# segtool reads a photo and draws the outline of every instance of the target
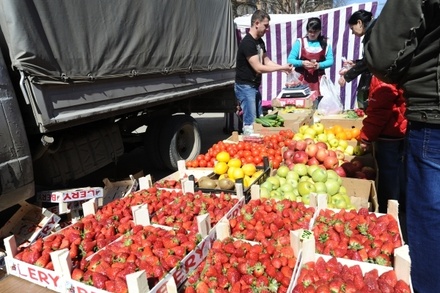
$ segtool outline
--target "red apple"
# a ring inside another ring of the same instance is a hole
[[[334,171],[341,177],[345,177],[347,176],[345,171],[344,168],[340,167],[342,166],[338,166],[334,168]]]
[[[324,159],[323,164],[327,169],[333,169],[338,166],[339,166],[339,161],[337,157],[335,156],[328,156]]]
[[[355,172],[357,171],[355,166],[350,162],[344,162],[341,166],[344,170],[346,174],[347,177],[353,177],[355,176]]]
[[[312,157],[307,161],[307,165],[318,165],[321,163],[315,158],[317,157]]]
[[[332,149],[328,150],[328,156],[335,157],[336,157],[336,153],[335,150],[330,150]]]
[[[326,143],[322,142],[316,142],[315,145],[319,148],[328,149],[328,147]]]
[[[351,162],[355,167],[357,169],[354,171],[361,171],[362,167],[364,166],[363,162],[359,159],[357,159],[356,157],[352,159]]]
[[[289,160],[291,160],[293,157],[295,153],[295,151],[290,149],[288,149],[283,152],[283,157],[284,161]]]
[[[311,138],[305,138],[304,141],[305,141],[307,145],[314,144],[315,144],[315,141]]]
[[[308,156],[306,152],[304,151],[296,151],[293,157],[293,162],[296,164],[301,163],[306,164],[308,160]]]
[[[362,179],[367,179],[367,177],[365,173],[361,171],[356,171],[355,174],[355,178]]]
[[[315,156],[320,163],[324,162],[324,160],[328,155],[328,150],[326,149],[318,149],[318,150]]]
[[[316,154],[318,150],[318,147],[314,143],[312,144],[308,144],[305,150],[305,151],[309,157],[310,158],[315,157]]]
[[[365,175],[367,179],[371,180],[375,180],[376,178],[376,170],[372,167],[368,166],[364,166],[363,168],[362,166],[361,173],[362,171]]]
[[[288,143],[287,148],[292,150],[295,151],[296,149],[296,145],[297,141],[296,140],[292,140]]]
[[[307,143],[303,140],[298,140],[296,143],[295,150],[300,151],[304,151],[306,149],[307,145]]]

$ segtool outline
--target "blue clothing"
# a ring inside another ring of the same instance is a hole
[[[407,133],[407,148],[406,152],[407,168],[407,198],[406,202],[407,222],[407,227],[409,250],[411,261],[411,276],[412,282],[415,292],[422,293],[427,293],[440,292],[440,285],[438,268],[440,263],[440,248],[439,244],[440,234],[440,182],[439,178],[440,170],[440,124],[430,124],[419,122],[409,121]]]
[[[382,140],[377,140],[374,144],[374,151],[376,160],[378,167],[378,182],[377,191],[379,207],[379,213],[387,213],[387,206],[388,200],[393,199],[399,201],[400,210],[404,212],[405,188],[404,150],[404,139]]]
[[[293,46],[287,60],[288,63],[293,65],[293,67],[302,67],[302,60],[300,59],[301,45],[301,40],[297,39],[293,45]],[[324,69],[328,68],[332,66],[334,62],[333,52],[331,46],[329,42],[327,42],[326,52],[324,61],[318,62],[319,63],[319,67],[320,69]],[[311,48],[319,48],[321,47],[319,41],[312,41],[308,40],[308,46]]]
[[[238,100],[243,111],[243,126],[251,126],[255,120],[256,117],[260,117],[263,113],[262,104],[262,97],[260,92],[259,87],[246,84],[240,84],[236,83],[234,87],[235,94]]]

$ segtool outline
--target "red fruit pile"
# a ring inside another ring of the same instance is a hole
[[[110,292],[127,292],[127,286],[125,276],[140,270],[145,270],[149,283],[152,287],[182,260],[185,255],[190,251],[194,249],[198,242],[198,238],[196,233],[190,233],[183,229],[175,230],[167,230],[152,226],[142,226],[138,225],[134,226],[130,234],[125,236],[121,239],[110,244],[92,256],[89,261],[84,262],[83,267],[75,268],[72,273],[72,279],[86,283],[100,289],[106,290]]]
[[[347,211],[343,209],[337,212],[329,209],[321,210],[314,224],[313,231],[316,243],[316,252],[318,253],[365,262],[373,263],[391,267],[395,248],[402,246],[402,241],[399,228],[398,223],[394,217],[388,214],[378,215],[374,213],[369,213],[366,208],[362,208],[358,211],[354,210]]]
[[[352,293],[375,292],[388,292],[407,293],[411,292],[409,285],[402,280],[397,280],[396,274],[394,270],[387,271],[379,276],[378,271],[374,269],[363,274],[359,265],[349,266],[340,264],[334,257],[326,261],[320,256],[316,262],[309,262],[303,265],[299,274],[296,285],[292,293],[313,292],[339,292]]]
[[[277,239],[280,237],[289,235],[290,231],[300,229],[309,229],[309,225],[316,209],[312,207],[306,207],[303,203],[295,202],[285,199],[278,201],[271,199],[263,200],[259,199],[249,201],[249,203],[242,207],[238,216],[229,220],[231,229],[232,236],[235,238],[261,242],[265,239]]]
[[[199,215],[208,214],[210,215],[211,224],[214,225],[238,202],[238,199],[230,194],[222,192],[218,195],[211,193],[203,193],[200,191],[183,194],[175,198],[171,204],[165,206],[154,214],[151,219],[151,223],[169,226],[177,228],[182,228],[196,232],[198,231],[198,226],[196,217]]]
[[[180,181],[179,180],[165,179],[164,180],[158,181],[157,180],[154,184],[154,187],[158,188],[175,189],[182,189],[182,186]]]
[[[293,272],[296,261],[290,244],[276,246],[263,244],[255,244],[253,245],[246,241],[227,238],[222,241],[218,240],[215,241],[205,260],[200,264],[198,268],[189,275],[185,293],[200,292],[229,292],[243,293],[248,292],[287,292]],[[288,236],[287,239],[279,241],[289,243]]]
[[[83,259],[89,256],[132,229],[134,225],[131,207],[142,204],[147,204],[150,214],[163,207],[182,194],[181,192],[157,190],[156,188],[149,188],[151,189],[134,192],[123,198],[115,200],[105,205],[97,211],[95,215],[88,215],[76,223],[63,229],[59,232],[51,235],[43,239],[39,239],[29,246],[23,248],[15,257],[15,258],[31,264],[53,270],[53,266],[48,253],[66,248],[70,250],[70,256],[75,267]]]

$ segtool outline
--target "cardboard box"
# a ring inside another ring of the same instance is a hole
[[[281,98],[282,94],[283,96],[283,91],[281,91],[277,98],[273,99],[272,102],[272,106],[275,107],[283,107],[287,105],[292,105],[298,108],[308,109],[313,108],[315,108],[316,104],[315,101],[317,100],[318,96],[317,92],[316,91],[312,91],[309,96],[304,97],[286,98]]]
[[[346,118],[346,114],[342,114],[330,115],[323,116],[315,114],[314,119],[315,122],[319,122],[323,123],[326,128],[336,125],[340,125],[344,128],[356,128],[361,129],[363,125],[362,122],[364,118],[365,117],[355,119],[351,118]]]
[[[300,127],[304,125],[311,125],[313,122],[313,116],[314,110],[309,110],[307,111],[296,111],[292,113],[282,113],[282,110],[278,113],[284,120],[284,127],[265,127],[260,124],[256,123],[253,124],[254,132],[259,134],[266,135],[270,135],[278,132],[281,130],[291,130],[296,133],[298,132]]]
[[[375,182],[371,180],[352,178],[342,177],[342,185],[347,189],[347,193],[351,198],[352,202],[355,206],[366,207],[372,212],[378,212],[378,202],[376,189]]]

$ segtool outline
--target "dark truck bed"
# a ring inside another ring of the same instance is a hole
[[[0,5],[0,42],[4,63],[0,62],[1,83],[0,114],[0,211],[33,195],[35,186],[41,185],[45,188],[59,188],[114,161],[124,152],[126,135],[142,125],[148,126],[142,140],[157,165],[174,168],[177,159],[194,157],[200,149],[200,136],[196,122],[189,114],[197,112],[230,112],[235,110],[236,101],[233,92],[236,39],[230,0],[192,0],[186,1],[164,0],[63,0],[57,1],[35,0],[1,0]]]

